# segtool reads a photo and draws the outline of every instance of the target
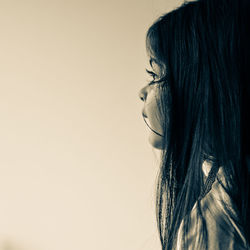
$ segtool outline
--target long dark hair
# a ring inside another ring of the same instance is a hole
[[[200,201],[210,190],[220,166],[223,166],[225,182],[224,189],[230,197],[237,216],[230,214],[236,225],[242,229],[244,236],[249,244],[249,171],[247,167],[247,157],[250,153],[250,118],[249,114],[250,102],[250,40],[248,36],[250,32],[250,5],[248,0],[201,0],[190,2],[185,2],[179,7],[157,19],[149,29],[146,36],[146,46],[151,59],[160,66],[161,71],[157,86],[161,89],[158,101],[164,133],[164,148],[162,152],[156,192],[156,207],[158,228],[163,250],[174,249],[177,231],[183,219],[187,216],[196,202],[199,215],[203,224],[200,239],[200,249],[207,249],[207,237],[206,222],[203,217]],[[205,160],[209,161],[212,167],[207,180],[203,181],[202,165]],[[190,224],[188,218],[185,222],[184,232],[188,231]]]

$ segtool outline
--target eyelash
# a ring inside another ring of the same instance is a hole
[[[146,68],[146,72],[154,79],[148,83],[148,85],[152,85],[158,82],[155,81],[155,79],[157,76],[158,75],[154,73],[154,72],[147,69]]]
[[[147,69],[146,68],[146,72],[152,77],[153,77],[154,81],[156,77],[157,76],[154,72]]]
[[[146,72],[154,79],[148,82],[148,84],[149,86],[157,84],[157,86],[162,86],[160,87],[166,86],[166,82],[167,80],[166,76],[161,78],[156,74],[154,72],[147,69],[146,68]],[[160,79],[156,80],[157,76]]]
[[[158,81],[154,79],[157,77],[157,73],[156,75],[153,71],[146,69],[146,71],[152,78],[153,76],[153,80],[148,82],[149,87],[150,86],[161,82],[159,79]]]

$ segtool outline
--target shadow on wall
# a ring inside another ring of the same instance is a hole
[[[26,248],[25,248],[21,246],[20,245],[19,243],[15,243],[13,240],[9,240],[5,239],[6,240],[2,240],[0,243],[0,250],[30,250]]]

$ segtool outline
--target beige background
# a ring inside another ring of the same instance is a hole
[[[157,154],[148,143],[146,127],[141,116],[142,104],[138,97],[138,91],[146,82],[145,68],[147,64],[145,49],[145,32],[154,19],[163,13],[176,7],[182,1],[156,0],[108,0],[104,1],[66,0],[0,0],[0,7],[0,150],[0,250],[67,250],[72,249],[87,250],[155,250],[160,249],[157,233],[154,210],[154,192],[157,169]]]

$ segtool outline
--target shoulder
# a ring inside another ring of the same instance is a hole
[[[199,246],[199,240],[201,236],[204,224],[207,233],[208,247],[209,250],[222,250],[220,249],[235,250],[248,249],[247,244],[242,231],[240,227],[237,223],[233,218],[237,218],[237,213],[234,209],[230,198],[220,183],[216,180],[213,184],[212,188],[208,194],[200,201],[200,210],[198,209],[198,205],[196,202],[190,214],[188,215],[190,224],[189,224],[186,235],[186,240],[187,246],[185,249],[191,250],[192,249],[201,249]],[[177,250],[183,249],[183,238],[184,219],[179,228],[177,238]],[[220,169],[219,174],[222,175],[224,170]],[[201,210],[202,217],[198,215]]]
[[[234,208],[231,199],[222,186],[218,181],[215,181],[211,190],[201,201],[201,207],[204,217],[206,225],[208,238],[208,245],[210,250],[223,249],[234,250],[247,249],[246,240],[244,236],[243,231],[241,227],[237,222],[238,217],[237,212]]]

